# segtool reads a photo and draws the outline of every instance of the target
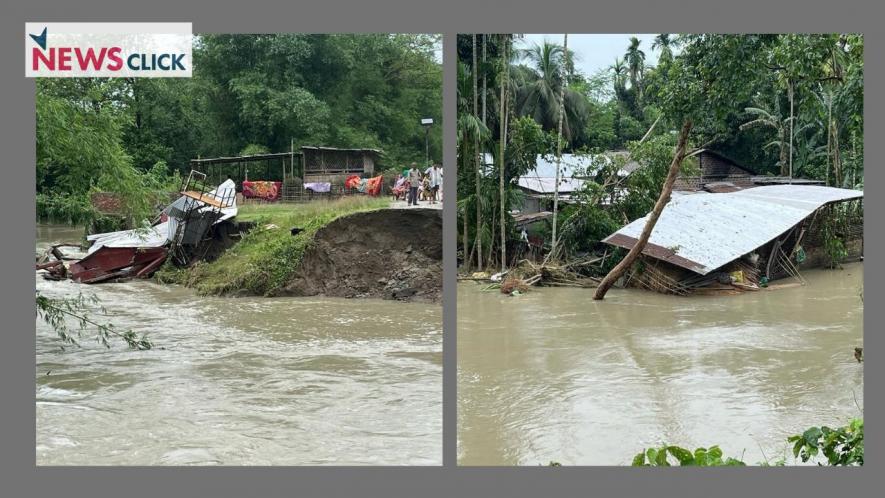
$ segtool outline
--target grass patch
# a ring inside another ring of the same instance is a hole
[[[344,198],[331,201],[317,201],[305,204],[250,204],[239,207],[237,220],[254,222],[258,225],[244,236],[240,242],[211,263],[199,262],[186,269],[176,268],[168,262],[157,272],[156,279],[162,283],[178,283],[195,289],[200,295],[217,295],[240,294],[269,296],[277,294],[291,279],[297,269],[305,250],[310,246],[317,231],[338,217],[357,212],[374,210],[389,207],[389,199],[359,196]],[[302,232],[295,236],[290,233],[292,227],[303,228]]]

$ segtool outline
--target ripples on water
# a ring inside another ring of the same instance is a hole
[[[566,464],[625,465],[643,448],[664,442],[691,448],[719,444],[728,455],[743,456],[749,464],[791,456],[785,438],[815,424],[843,425],[852,417],[862,416],[857,405],[863,407],[863,367],[854,361],[852,348],[862,344],[863,304],[859,297],[864,266],[855,263],[840,271],[807,271],[808,286],[721,297],[673,297],[636,290],[612,290],[603,302],[592,301],[592,289],[539,289],[514,298],[482,290],[471,282],[458,285],[459,464],[468,465],[536,465],[556,461]]]
[[[37,276],[36,288],[50,297],[72,296],[81,291],[97,294],[116,328],[148,333],[158,349],[137,353],[114,341],[109,352],[84,335],[82,348],[61,349],[53,331],[38,321],[36,340],[37,464],[42,465],[328,465],[437,465],[441,463],[442,333],[440,306],[383,301],[316,298],[202,298],[178,286],[160,286],[147,281],[83,286],[67,282],[48,282]],[[57,240],[76,240],[83,232],[45,227],[38,231],[38,250]]]

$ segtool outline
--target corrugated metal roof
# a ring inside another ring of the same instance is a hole
[[[301,146],[301,150],[327,151],[350,152],[367,152],[382,153],[383,151],[379,149],[369,148],[342,148],[322,146]]]
[[[593,158],[586,155],[563,154],[561,161],[561,177],[588,176],[588,167],[595,171],[596,167],[593,162]],[[536,158],[535,167],[528,172],[526,176],[555,178],[556,174],[556,161],[555,156],[544,157],[540,155]]]
[[[560,181],[559,192],[565,194],[575,192],[581,189],[585,180],[580,179],[595,175],[603,163],[597,157],[602,156],[606,162],[606,165],[614,156],[628,161],[629,154],[625,151],[609,151],[599,155],[579,154],[562,154],[560,166]],[[537,155],[535,167],[518,179],[518,184],[522,187],[538,193],[549,194],[554,194],[556,171],[556,159],[554,155],[545,156]],[[634,162],[628,162],[619,170],[619,175],[626,176],[640,166]],[[483,159],[485,166],[495,166],[493,156],[485,152]]]
[[[520,187],[525,188],[534,192],[544,194],[554,194],[555,190],[556,181],[555,177],[543,177],[523,176],[518,179],[518,183]],[[569,194],[580,190],[583,186],[584,180],[562,177],[560,179],[559,194]]]
[[[754,250],[779,236],[824,205],[833,202],[864,197],[862,191],[817,186],[795,185],[773,185],[757,187],[728,193],[701,193],[672,197],[659,218],[643,253],[704,275]],[[647,216],[632,222],[605,239],[604,242],[629,249],[636,243],[646,223]]]

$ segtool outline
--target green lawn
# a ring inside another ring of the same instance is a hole
[[[198,293],[205,295],[245,294],[250,295],[275,295],[289,282],[300,262],[305,249],[310,245],[317,230],[341,216],[357,212],[374,210],[389,207],[390,199],[358,196],[329,201],[317,201],[305,204],[248,204],[240,207],[237,220],[254,222],[258,225],[244,236],[240,242],[212,263],[199,262],[187,269],[178,269],[167,263],[157,274],[157,279],[162,282],[182,284],[196,289]],[[305,230],[294,237],[290,232],[291,227],[298,227]]]

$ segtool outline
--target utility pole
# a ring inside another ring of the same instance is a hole
[[[428,167],[430,165],[429,156],[429,131],[434,122],[433,118],[423,118],[421,121],[422,126],[424,126],[425,130],[425,167]]]

